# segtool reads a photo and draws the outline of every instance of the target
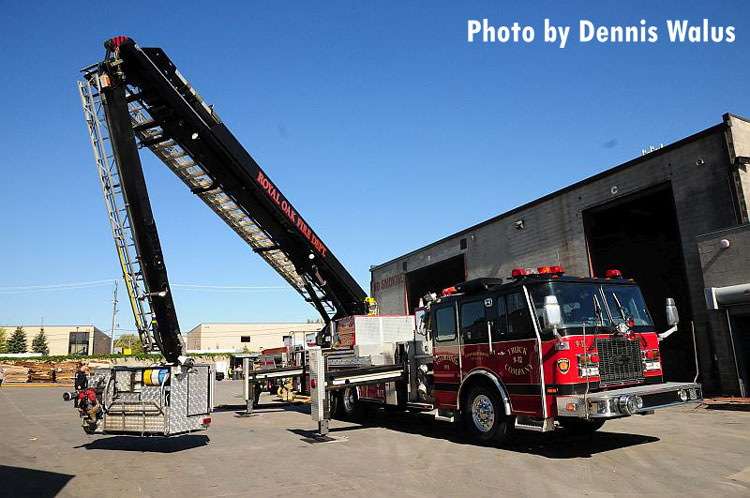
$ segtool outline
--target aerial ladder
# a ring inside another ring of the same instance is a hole
[[[101,391],[103,419],[89,424],[89,431],[171,435],[207,427],[211,405],[213,379],[210,366],[196,365],[188,356],[180,329],[139,154],[140,149],[148,149],[160,160],[308,302],[320,313],[325,325],[315,342],[324,347],[330,344],[334,320],[371,312],[375,304],[261,167],[240,144],[215,111],[186,80],[161,48],[142,48],[131,39],[120,35],[105,42],[106,54],[103,61],[83,69],[78,88],[94,154],[95,161],[129,301],[145,352],[160,352],[166,360],[157,381],[152,381],[153,372],[145,369],[114,368]],[[181,378],[200,379],[200,390],[185,384],[185,392],[199,392],[205,399],[177,403],[175,388]],[[187,405],[187,415],[170,425],[170,408]],[[301,376],[305,368],[266,373],[277,376]],[[158,392],[148,393],[152,386]]]

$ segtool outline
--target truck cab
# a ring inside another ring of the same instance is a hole
[[[668,313],[672,327],[668,333],[658,334],[638,285],[615,270],[608,272],[606,278],[569,277],[560,266],[540,267],[536,272],[517,268],[507,284],[495,279],[476,279],[444,290],[440,299],[433,295],[423,313],[418,313],[417,337],[414,344],[423,359],[422,376],[410,391],[417,394],[420,402],[433,404],[441,415],[462,418],[469,432],[480,441],[501,441],[515,428],[543,431],[554,430],[555,422],[569,430],[583,432],[597,430],[607,419],[650,413],[657,409],[702,400],[701,385],[693,383],[664,383],[658,341],[676,329],[678,316],[670,299]]]

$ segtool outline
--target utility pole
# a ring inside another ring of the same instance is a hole
[[[110,339],[111,339],[110,346],[110,354],[113,354],[115,341],[114,336],[116,324],[116,315],[118,311],[117,306],[118,300],[117,302],[118,281],[114,280],[113,300],[112,301],[113,306],[112,315],[112,321]]]

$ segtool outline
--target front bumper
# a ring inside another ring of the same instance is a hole
[[[703,398],[701,385],[696,383],[669,382],[660,384],[630,387],[586,394],[561,396],[557,398],[558,417],[593,418],[614,418],[638,414],[646,414],[658,409],[685,404],[702,402]]]

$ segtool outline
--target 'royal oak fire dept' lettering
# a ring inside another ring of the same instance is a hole
[[[310,228],[292,207],[290,203],[284,198],[279,191],[263,173],[259,171],[256,179],[258,183],[264,191],[279,207],[283,211],[287,217],[313,246],[321,256],[325,257],[327,253],[327,249],[323,243]]]

